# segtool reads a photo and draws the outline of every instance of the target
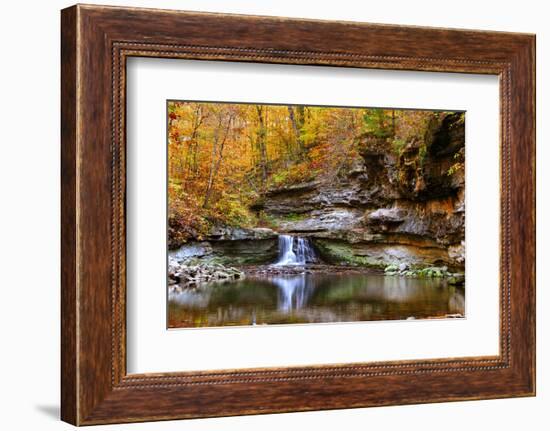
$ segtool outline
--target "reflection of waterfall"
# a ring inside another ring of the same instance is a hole
[[[301,309],[305,307],[311,295],[313,288],[304,275],[301,275],[293,277],[273,277],[269,279],[277,286],[279,292],[278,309],[286,312],[297,309]]]
[[[316,257],[315,252],[308,238],[296,237],[288,235],[279,235],[279,258],[275,265],[304,265],[308,263],[312,263],[316,261]]]

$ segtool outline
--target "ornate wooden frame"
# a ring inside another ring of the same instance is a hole
[[[62,11],[61,43],[62,47],[62,182],[62,383],[61,419],[76,425],[359,407],[535,395],[535,35],[474,31],[204,13],[77,5]],[[494,74],[500,76],[501,136],[501,209],[500,356],[280,368],[127,375],[125,363],[125,66],[129,56],[340,66],[366,68]]]

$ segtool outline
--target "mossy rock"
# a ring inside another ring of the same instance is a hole
[[[447,279],[447,283],[452,285],[456,285],[459,286],[464,284],[465,283],[465,279],[464,274],[453,274],[452,276]]]
[[[395,264],[390,264],[384,269],[385,273],[398,273],[399,271],[399,266]]]
[[[365,256],[356,255],[350,245],[344,242],[315,239],[314,244],[321,257],[325,262],[333,264],[340,264],[350,266],[359,266],[383,269],[385,264],[376,259]]]

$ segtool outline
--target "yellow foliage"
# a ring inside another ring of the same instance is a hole
[[[329,181],[337,176],[346,174],[359,153],[357,137],[365,133],[366,128],[376,136],[381,133],[385,136],[391,131],[391,142],[400,143],[422,136],[430,119],[439,114],[430,111],[392,110],[353,108],[185,102],[171,101],[168,105],[168,156],[169,234],[170,246],[175,246],[191,239],[200,239],[206,236],[212,225],[252,226],[256,224],[270,224],[265,216],[257,213],[249,208],[269,189],[310,181],[316,179]]]

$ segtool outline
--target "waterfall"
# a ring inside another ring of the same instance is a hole
[[[317,260],[314,250],[310,242],[307,238],[295,237],[288,235],[280,235],[278,240],[279,242],[279,258],[275,265],[285,266],[286,265],[303,265],[314,262]]]
[[[309,239],[305,238],[297,237],[297,259],[300,264],[313,263],[317,261],[317,257],[316,256],[315,251],[312,246]]]

